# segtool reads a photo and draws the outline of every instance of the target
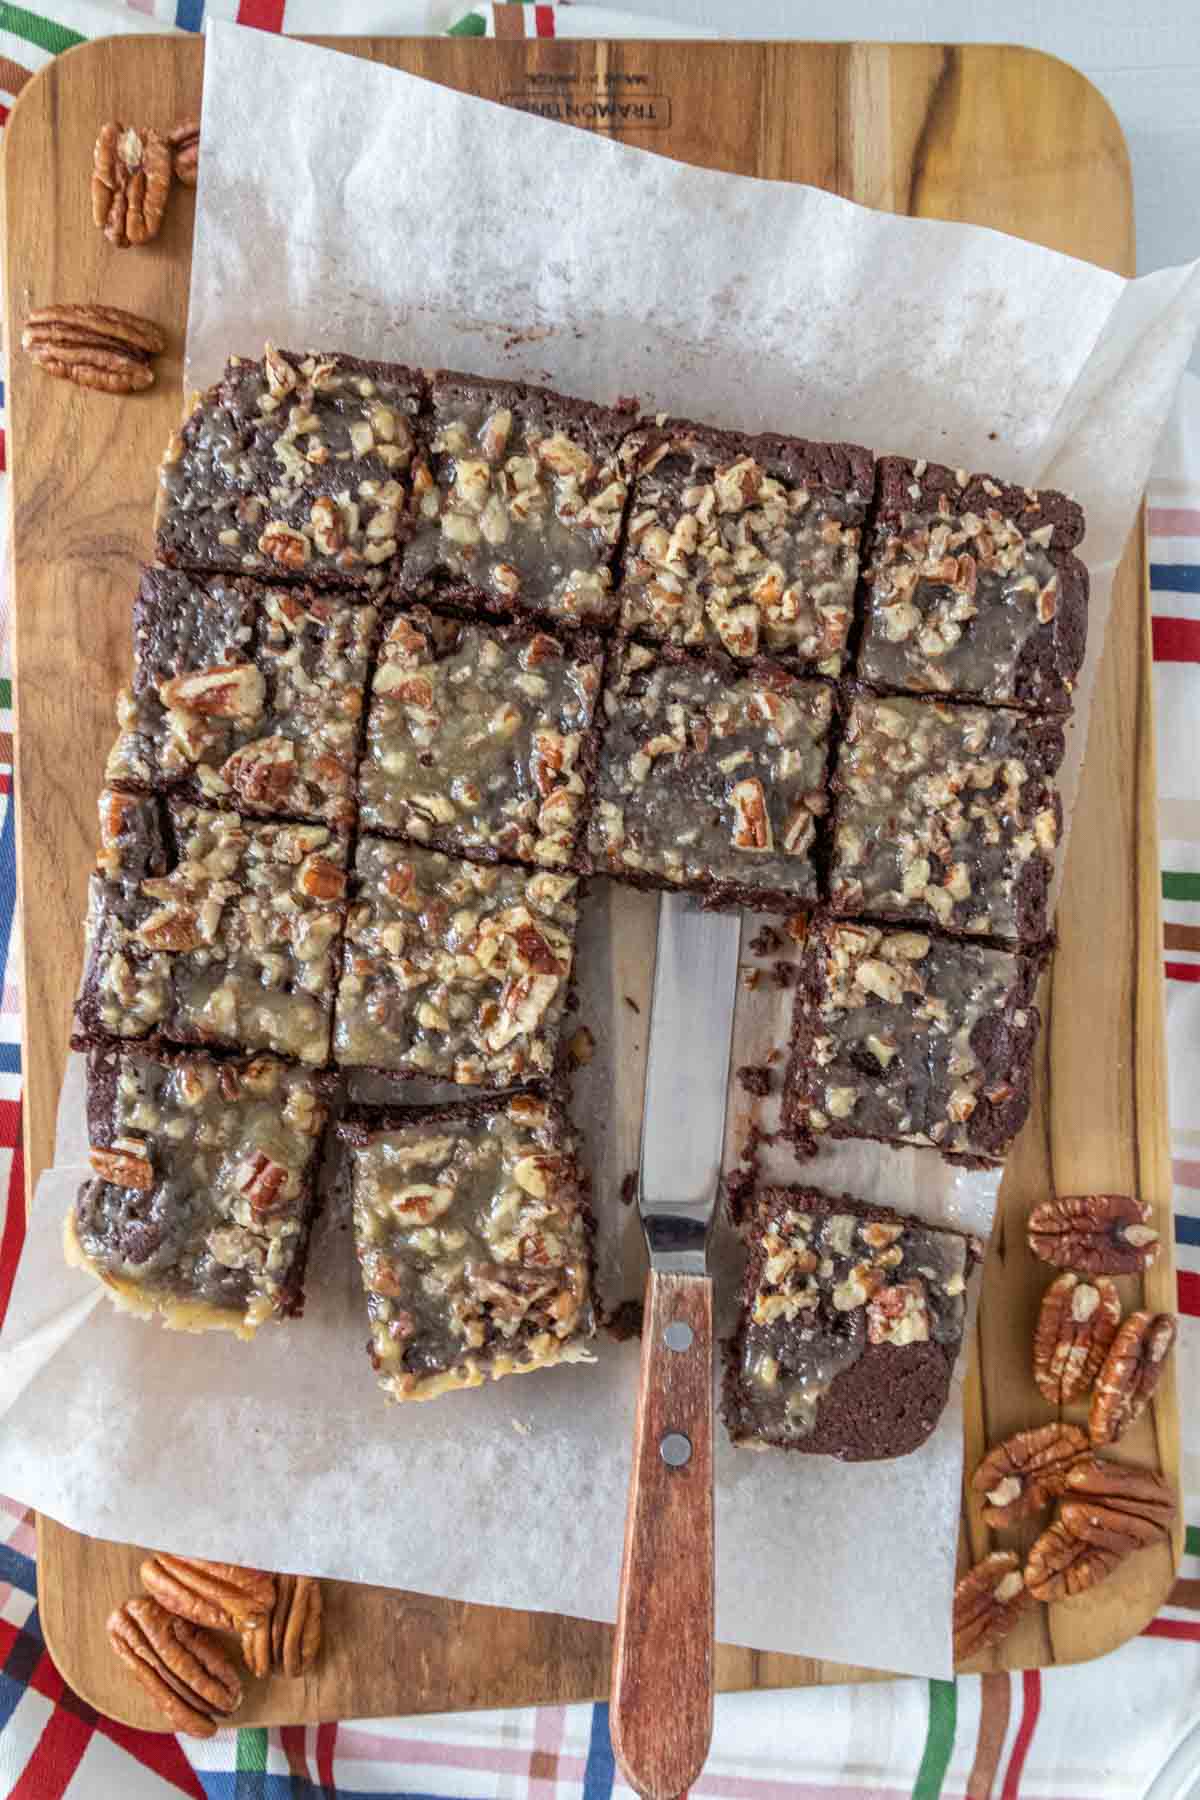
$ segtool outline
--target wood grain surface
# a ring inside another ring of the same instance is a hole
[[[52,382],[14,352],[9,390],[16,599],[18,838],[25,925],[26,1166],[31,1187],[51,1157],[55,1111],[79,966],[86,879],[95,851],[95,804],[117,688],[130,666],[130,607],[138,558],[148,552],[156,463],[178,413],[194,201],[177,189],[162,236],[146,249],[114,252],[90,223],[90,148],[99,122],[121,116],[164,126],[198,109],[204,46],[194,38],[132,37],[84,45],[55,60],[24,90],[5,132],[9,344],[27,310],[57,300],[102,300],[157,318],[172,334],[154,391],[121,401]],[[1012,48],[433,40],[337,40],[337,47],[497,99],[584,113],[615,97],[601,129],[690,163],[816,184],[878,208],[986,224],[1131,274],[1135,249],[1127,153],[1113,114],[1087,81],[1058,61]],[[1047,1277],[1025,1250],[1022,1224],[1029,1202],[1053,1190],[1137,1189],[1153,1204],[1167,1249],[1141,1291],[1154,1308],[1173,1309],[1150,667],[1143,539],[1138,532],[1122,565],[1071,846],[1032,1115],[1006,1178],[967,1389],[967,1467],[990,1440],[1048,1416],[1027,1371],[1031,1327]],[[612,1632],[599,1625],[329,1583],[327,1654],[305,1681],[251,1684],[244,1720],[259,1723],[582,1699],[607,1692]],[[38,1576],[46,1641],[74,1687],[104,1712],[151,1728],[159,1722],[104,1649],[103,1617],[135,1587],[140,1550],[87,1539],[41,1520]],[[1142,1628],[1170,1587],[1179,1544],[1141,1553],[1085,1599],[1035,1611],[986,1666],[1038,1666],[1096,1656]],[[867,1671],[719,1646],[714,1667],[718,1690],[865,1679]],[[1121,1451],[1178,1475],[1178,1418],[1171,1381]],[[963,1519],[962,1555],[976,1557],[992,1541],[973,1506]]]
[[[652,1268],[647,1280],[633,1457],[616,1632],[610,1719],[613,1748],[626,1780],[646,1800],[673,1800],[687,1791],[703,1769],[711,1737],[713,1710],[713,1289],[707,1276],[664,1274]],[[687,1455],[683,1464],[666,1455],[673,1445]],[[670,1327],[684,1335],[673,1344],[667,1335]]]

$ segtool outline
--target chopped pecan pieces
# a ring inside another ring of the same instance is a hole
[[[91,1148],[89,1152],[90,1166],[100,1178],[117,1186],[148,1192],[154,1185],[154,1173],[151,1163],[144,1153],[145,1144],[136,1140],[125,1140],[104,1148]]]
[[[1057,1423],[1017,1433],[991,1450],[978,1467],[971,1481],[973,1491],[987,1498],[982,1517],[992,1527],[1003,1528],[1038,1511],[1062,1491],[1068,1470],[1089,1448],[1087,1433],[1075,1425]]]
[[[153,357],[165,349],[165,337],[158,325],[118,308],[86,304],[64,303],[39,309],[29,315],[22,329],[21,346],[46,373],[87,388],[118,394],[148,389],[155,380]]]
[[[1099,1194],[1062,1197],[1047,1201],[1032,1209],[1028,1230],[1030,1248],[1040,1259],[1060,1268],[1078,1270],[1088,1275],[1135,1274],[1150,1266],[1159,1251],[1159,1234],[1151,1225],[1150,1207],[1131,1196]]]
[[[1092,1442],[1100,1447],[1117,1441],[1144,1410],[1161,1379],[1177,1331],[1174,1316],[1140,1311],[1130,1314],[1117,1333],[1097,1377],[1088,1419]]]
[[[1033,1355],[1033,1379],[1044,1398],[1053,1406],[1066,1405],[1090,1389],[1121,1322],[1121,1302],[1113,1279],[1100,1275],[1088,1278],[1069,1271],[1054,1279],[1043,1298],[1034,1338]]]
[[[171,1613],[152,1598],[135,1597],[109,1615],[106,1628],[112,1649],[127,1665],[175,1730],[198,1737],[213,1737],[218,1721],[236,1712],[244,1693],[237,1672],[220,1642],[207,1631]]]
[[[1123,1559],[1124,1553],[1076,1538],[1061,1521],[1056,1521],[1039,1536],[1029,1551],[1025,1574],[1027,1587],[1036,1599],[1048,1602],[1072,1597],[1087,1590],[1106,1578]]]
[[[275,1597],[273,1576],[252,1568],[160,1553],[143,1561],[140,1571],[143,1586],[164,1609],[196,1624],[223,1630],[237,1630],[269,1618]]]
[[[278,1575],[277,1579],[277,1598],[271,1621],[270,1640],[271,1660],[274,1667],[289,1677],[297,1677],[308,1672],[315,1662],[320,1651],[322,1631],[322,1592],[318,1580],[305,1576]]]
[[[1168,1537],[1176,1512],[1176,1500],[1168,1481],[1153,1471],[1119,1464],[1104,1458],[1090,1457],[1079,1461],[1068,1474],[1059,1514],[1062,1525],[1079,1540],[1123,1555]]]
[[[1018,1557],[1010,1551],[997,1551],[986,1557],[959,1580],[955,1590],[953,1606],[953,1630],[955,1658],[960,1661],[996,1644],[1007,1635],[1030,1604],[1030,1595],[1026,1588]]]
[[[114,120],[102,126],[94,147],[91,189],[94,221],[114,247],[144,244],[157,236],[164,216],[172,178],[172,152],[167,140],[151,128],[136,129]]]

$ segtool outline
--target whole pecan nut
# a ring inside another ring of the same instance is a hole
[[[199,119],[189,117],[176,125],[167,135],[166,140],[171,149],[174,178],[183,185],[194,188],[197,184],[198,170],[198,159]]]
[[[1125,1553],[1077,1538],[1061,1521],[1056,1521],[1036,1539],[1029,1552],[1025,1572],[1026,1585],[1034,1598],[1048,1602],[1072,1597],[1089,1589],[1105,1579],[1123,1559]]]
[[[321,1645],[323,1604],[320,1584],[316,1579],[305,1576],[279,1575],[277,1579],[277,1599],[271,1622],[271,1656],[274,1667],[289,1677],[297,1677],[307,1672],[316,1661]]]
[[[218,1721],[234,1713],[242,1701],[242,1685],[236,1670],[220,1642],[207,1631],[167,1611],[152,1598],[135,1597],[111,1613],[106,1625],[111,1648],[127,1665],[175,1730],[199,1737],[213,1737]]]
[[[162,224],[172,179],[172,151],[165,139],[153,129],[128,127],[118,120],[104,124],[94,145],[91,189],[94,221],[115,248],[143,244],[155,238]]]
[[[1033,1373],[1036,1386],[1050,1405],[1063,1406],[1089,1390],[1121,1322],[1121,1302],[1112,1278],[1100,1275],[1089,1278],[1067,1271],[1054,1280],[1044,1295],[1034,1336]]]
[[[1162,1476],[1150,1470],[1119,1464],[1102,1457],[1083,1458],[1068,1474],[1059,1514],[1062,1523],[1077,1539],[1123,1555],[1166,1538],[1176,1515],[1176,1500],[1171,1486]]]
[[[985,1497],[983,1518],[992,1527],[1003,1528],[1035,1513],[1061,1493],[1069,1469],[1089,1449],[1088,1436],[1079,1426],[1054,1422],[1046,1426],[1018,1432],[988,1452],[970,1481],[973,1491]]]
[[[270,1618],[275,1596],[273,1576],[252,1568],[160,1553],[145,1560],[139,1569],[144,1588],[167,1610],[194,1623],[216,1629],[237,1631]]]
[[[1010,1551],[997,1551],[986,1557],[959,1580],[955,1589],[953,1605],[953,1635],[956,1660],[961,1661],[997,1643],[1008,1634],[1031,1602],[1018,1557]]]
[[[1116,1335],[1096,1379],[1089,1416],[1089,1429],[1093,1444],[1101,1446],[1116,1442],[1145,1409],[1160,1382],[1177,1331],[1174,1316],[1141,1311],[1130,1314]]]
[[[21,346],[49,375],[72,381],[81,386],[118,394],[143,390],[154,384],[155,372],[152,359],[166,347],[165,335],[155,323],[119,308],[89,304],[64,303],[39,309],[28,316],[22,329]]]
[[[1039,1204],[1030,1214],[1027,1239],[1035,1255],[1058,1268],[1079,1270],[1088,1275],[1136,1274],[1151,1265],[1159,1250],[1159,1234],[1150,1224],[1151,1214],[1149,1206],[1128,1195],[1095,1194],[1062,1197]]]

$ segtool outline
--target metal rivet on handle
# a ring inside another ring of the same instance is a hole
[[[671,1432],[664,1436],[660,1444],[660,1454],[669,1467],[682,1469],[689,1461],[692,1454],[692,1445],[687,1436],[681,1433]]]
[[[675,1352],[686,1351],[693,1344],[694,1336],[692,1329],[685,1321],[677,1320],[666,1325],[663,1334],[663,1340],[666,1347]]]

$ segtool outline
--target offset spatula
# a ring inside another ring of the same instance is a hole
[[[707,1269],[707,1245],[721,1170],[740,928],[739,915],[705,912],[689,897],[669,893],[661,899],[643,1118],[638,1200],[650,1258],[643,1323],[641,1371],[614,1658],[611,1731],[616,1756],[629,1783],[649,1800],[671,1800],[689,1786],[705,1764],[712,1726],[713,1588],[712,1406],[713,1372],[712,1288]]]

